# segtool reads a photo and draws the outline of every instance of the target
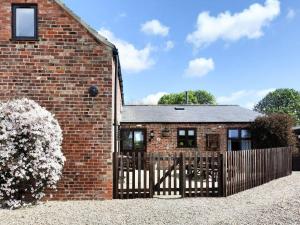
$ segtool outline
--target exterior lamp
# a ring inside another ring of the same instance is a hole
[[[155,136],[154,131],[152,129],[150,132],[150,137],[149,141],[152,141]]]
[[[97,96],[99,92],[98,87],[93,85],[93,87],[92,85],[89,89],[89,93],[91,97],[96,97]]]

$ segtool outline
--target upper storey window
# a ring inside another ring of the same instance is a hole
[[[12,36],[13,40],[37,40],[38,36],[37,19],[37,5],[33,4],[13,4],[12,7]]]

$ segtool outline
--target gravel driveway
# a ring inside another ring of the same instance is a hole
[[[225,198],[196,198],[174,199],[148,199],[126,200],[100,201],[68,202],[51,202],[30,208],[14,211],[4,210],[0,210],[0,224],[7,225],[53,225],[70,225],[117,224],[173,224],[240,224],[300,224],[300,172],[295,173],[291,176],[280,179],[250,190]]]

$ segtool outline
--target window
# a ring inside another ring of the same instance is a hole
[[[220,135],[218,134],[207,134],[206,137],[206,151],[218,151],[220,150],[219,146],[220,148],[219,140]]]
[[[12,7],[12,39],[15,40],[35,40],[38,38],[37,17],[37,5],[31,4],[13,4]]]
[[[121,151],[126,152],[138,151],[142,151],[146,150],[146,130],[142,129],[122,129],[121,132]]]
[[[197,147],[197,140],[196,129],[192,129],[188,128],[189,129],[184,128],[186,129],[178,129],[177,142],[177,146],[180,148],[190,148]]]
[[[251,134],[250,130],[246,129],[240,129],[234,128],[236,129],[229,129],[228,132],[228,151],[234,151],[251,149],[252,144],[251,139]]]

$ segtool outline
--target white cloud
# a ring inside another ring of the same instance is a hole
[[[197,26],[195,31],[187,36],[187,41],[192,44],[197,48],[199,48],[210,44],[220,39],[227,41],[236,41],[244,37],[251,39],[256,39],[260,37],[264,34],[262,29],[266,26],[280,14],[280,4],[279,0],[266,0],[265,4],[263,5],[256,3],[251,5],[246,9],[241,12],[236,13],[232,14],[228,11],[221,13],[215,17],[211,16],[209,12],[203,12],[198,15]]]
[[[254,105],[269,93],[275,90],[274,88],[269,88],[271,89],[253,90],[242,90],[235,92],[234,92],[227,96],[221,96],[217,98],[218,105],[219,104],[237,104],[245,107],[251,109],[253,109]]]
[[[228,96],[222,96],[217,98],[217,102],[220,104],[230,104],[234,103],[238,100],[239,100],[248,95],[249,95],[249,92],[245,90],[240,90],[242,91],[238,91],[233,93]]]
[[[165,47],[164,50],[167,51],[168,51],[174,48],[175,46],[174,42],[172,41],[168,41],[165,43]]]
[[[213,59],[209,58],[210,59],[202,58],[197,58],[195,59],[190,61],[188,67],[185,71],[185,76],[190,77],[200,77],[204,76],[211,71],[214,70],[215,67]]]
[[[256,91],[256,96],[260,98],[263,98],[264,97],[271,92],[275,91],[277,89],[273,88],[269,88],[271,89],[267,89]]]
[[[296,16],[296,14],[295,10],[291,9],[288,9],[288,11],[286,17],[286,18],[291,20],[292,19]]]
[[[141,49],[137,49],[134,45],[128,42],[118,38],[109,30],[104,28],[101,28],[99,32],[99,33],[107,38],[113,43],[115,44],[119,51],[121,64],[123,70],[129,73],[137,73],[148,69],[155,64],[154,60],[152,59],[151,54],[153,50],[152,46],[149,44],[145,46],[145,47]]]
[[[152,21],[148,21],[141,25],[141,31],[145,33],[146,34],[150,35],[167,36],[169,33],[169,27],[166,26],[162,24],[161,23],[159,20],[150,20]]]
[[[141,99],[141,100],[134,101],[130,104],[135,104],[140,105],[138,104],[145,105],[157,105],[159,100],[160,100],[161,97],[169,93],[163,92],[157,92],[159,93],[151,94],[149,95]]]

